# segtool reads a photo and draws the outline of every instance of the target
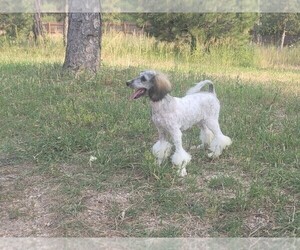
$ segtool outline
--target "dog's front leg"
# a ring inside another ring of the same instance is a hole
[[[183,149],[182,144],[182,133],[180,129],[174,129],[174,130],[170,132],[174,144],[176,149],[175,148],[175,152],[172,157],[172,163],[178,167],[178,172],[179,176],[183,177],[187,175],[186,166],[190,161],[191,160],[191,156]]]
[[[166,158],[170,156],[171,152],[172,146],[167,140],[165,135],[164,132],[159,130],[159,140],[153,145],[152,150],[153,155],[157,158],[157,161],[158,165],[162,165],[161,164]]]

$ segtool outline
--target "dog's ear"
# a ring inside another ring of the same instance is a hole
[[[158,73],[152,78],[153,86],[153,87],[149,89],[149,96],[152,101],[156,102],[162,100],[171,90],[172,89],[171,84],[167,77],[164,75],[160,73]]]

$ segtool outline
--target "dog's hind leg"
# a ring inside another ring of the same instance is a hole
[[[210,129],[204,124],[202,122],[199,124],[200,132],[200,145],[190,147],[192,148],[190,149],[207,149],[209,148],[212,141],[214,137],[214,135]]]
[[[201,131],[200,129],[200,142],[201,140],[200,148],[207,149],[205,148],[209,148],[214,137],[214,135],[210,129],[208,129],[208,128],[205,124],[201,124],[200,127]]]
[[[174,130],[170,132],[170,134],[173,140],[173,142],[175,146],[175,152],[172,156],[172,163],[178,167],[178,172],[179,176],[183,177],[187,175],[186,166],[190,161],[191,160],[191,156],[183,149],[182,144],[182,131],[181,133],[180,129],[174,129]]]
[[[166,158],[170,156],[171,152],[172,146],[167,140],[165,135],[163,131],[159,131],[159,140],[153,145],[152,150],[153,155],[157,158],[157,163],[160,165]]]
[[[221,130],[217,119],[208,119],[210,120],[206,120],[205,123],[209,129],[213,132],[214,136],[214,137],[209,147],[209,150],[212,152],[207,155],[210,157],[215,158],[220,156],[223,150],[224,149],[230,145],[231,145],[232,142],[230,138],[229,137],[224,135]]]

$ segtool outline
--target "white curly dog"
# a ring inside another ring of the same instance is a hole
[[[156,156],[158,164],[161,164],[171,153],[172,146],[169,141],[170,138],[175,146],[175,151],[171,158],[173,164],[178,167],[178,174],[183,177],[187,175],[186,166],[191,160],[190,154],[185,151],[182,145],[182,131],[186,130],[194,125],[198,125],[201,129],[200,136],[201,143],[200,147],[207,147],[211,152],[207,155],[212,158],[220,156],[223,150],[232,143],[231,139],[223,134],[220,128],[218,120],[219,116],[220,106],[219,100],[217,98],[212,81],[206,80],[198,83],[193,87],[189,89],[184,97],[180,98],[174,97],[168,94],[171,90],[171,84],[167,77],[161,73],[150,70],[141,72],[139,76],[126,82],[127,85],[135,90],[130,99],[136,99],[147,95],[150,97],[152,110],[152,120],[158,130],[159,135],[159,139],[154,145],[152,149],[153,154]],[[200,92],[205,85],[209,86],[208,92]]]

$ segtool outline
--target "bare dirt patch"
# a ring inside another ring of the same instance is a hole
[[[249,237],[253,237],[259,235],[260,232],[262,231],[266,232],[273,227],[273,220],[268,214],[268,212],[257,212],[248,216],[245,221],[245,225],[249,231]]]
[[[125,220],[126,212],[130,207],[130,201],[129,203],[130,194],[125,191],[118,191],[110,190],[103,192],[98,192],[94,190],[85,190],[82,195],[82,201],[84,205],[85,209],[77,215],[77,220],[83,221],[86,227],[88,227],[92,234],[101,237],[125,236],[119,231],[119,225]]]
[[[15,166],[0,166],[0,221],[0,237],[17,237],[40,236],[56,236],[55,228],[58,223],[58,218],[55,212],[52,210],[53,206],[59,202],[59,198],[57,194],[58,185],[50,184],[46,176],[34,174],[35,166],[31,165],[19,165]]]

